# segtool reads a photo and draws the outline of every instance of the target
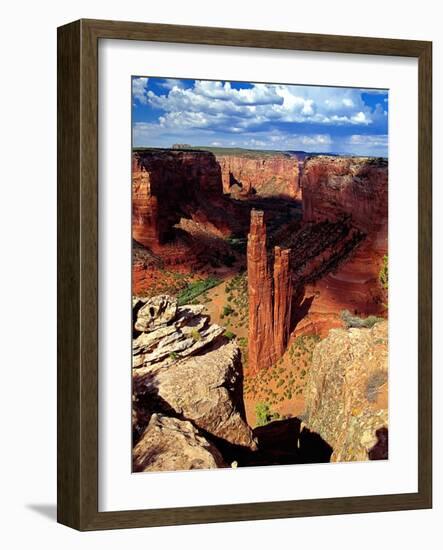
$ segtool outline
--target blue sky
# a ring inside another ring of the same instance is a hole
[[[345,88],[182,79],[168,79],[137,76],[132,78],[133,146],[170,147],[175,143],[184,143],[196,146],[239,147],[255,149],[302,150],[309,152],[342,153],[373,156],[388,156],[388,91],[351,88]]]

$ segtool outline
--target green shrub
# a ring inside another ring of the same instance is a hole
[[[172,352],[169,354],[169,358],[173,360],[177,360],[179,356],[178,355],[176,352]]]
[[[196,341],[198,341],[202,339],[202,337],[199,331],[195,329],[191,331],[191,337]]]
[[[383,320],[383,318],[377,317],[372,315],[365,318],[361,318],[357,316],[353,316],[348,310],[344,310],[340,313],[340,317],[345,324],[346,328],[371,328],[378,322]]]
[[[234,333],[231,331],[225,331],[224,334],[224,336],[230,340],[234,339],[236,337],[235,333]]]
[[[231,306],[227,305],[225,306],[224,306],[222,314],[224,316],[228,316],[234,312],[234,310]]]
[[[189,303],[193,300],[198,296],[208,290],[218,285],[223,281],[215,277],[208,277],[207,279],[196,281],[190,283],[177,295],[178,305],[181,306]]]
[[[278,412],[272,412],[268,404],[269,403],[265,403],[259,402],[261,403],[257,403],[255,408],[257,423],[258,426],[263,426],[281,417]]]

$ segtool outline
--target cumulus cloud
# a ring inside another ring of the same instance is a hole
[[[232,82],[167,79],[151,79],[152,85],[147,78],[133,79],[134,108],[149,115],[146,122],[140,122],[140,117],[135,117],[134,131],[134,145],[168,146],[176,142],[185,142],[197,145],[217,144],[223,146],[282,149],[300,149],[325,152],[357,150],[367,147],[378,148],[387,147],[387,141],[380,138],[379,142],[365,140],[365,133],[387,132],[387,104],[381,94],[388,92],[356,89],[274,84],[237,84]]]
[[[148,84],[149,78],[145,77],[137,77],[132,79],[132,91],[133,99],[143,104],[147,102],[146,96],[146,92]]]
[[[229,82],[213,81],[196,81],[191,88],[184,88],[171,84],[167,93],[158,95],[152,90],[147,93],[147,101],[151,106],[171,113],[196,112],[206,115],[222,114],[231,118],[232,127],[246,128],[269,122],[308,123],[326,125],[369,125],[379,113],[366,105],[362,100],[360,91],[355,89],[327,88],[289,85],[257,84],[243,88],[234,88]],[[235,118],[241,120],[241,124],[236,123]]]

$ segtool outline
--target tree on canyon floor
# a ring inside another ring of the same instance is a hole
[[[257,422],[257,426],[263,426],[271,422],[280,418],[280,413],[272,412],[269,405],[266,403],[259,402],[261,403],[257,403],[255,409]]]

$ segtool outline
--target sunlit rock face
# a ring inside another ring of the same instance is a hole
[[[132,375],[133,381],[133,425],[134,437],[138,442],[154,413],[190,421],[199,432],[190,434],[195,439],[202,434],[217,441],[217,447],[237,447],[252,450],[256,448],[251,429],[246,423],[242,388],[243,376],[240,349],[235,341],[229,341],[224,335],[224,328],[211,322],[208,316],[204,314],[202,305],[192,305],[178,306],[175,298],[165,295],[161,295],[151,298],[133,298],[133,316],[134,326]],[[174,446],[183,443],[179,440],[171,440]],[[147,437],[153,437],[151,430]]]
[[[239,197],[254,194],[263,197],[277,197],[293,199],[300,198],[299,173],[298,161],[296,157],[280,153],[261,153],[252,154],[225,155],[216,153],[216,158],[220,166],[224,193],[231,193]]]
[[[301,181],[303,208],[303,219],[307,222],[332,221],[350,217],[354,226],[366,233],[377,237],[376,241],[377,247],[386,249],[388,210],[388,161],[381,158],[353,157],[338,157],[318,156],[305,160]]]
[[[310,430],[319,434],[333,449],[331,461],[357,461],[388,458],[387,436],[388,422],[388,321],[380,321],[371,328],[334,329],[330,331],[329,336],[320,342],[314,350],[312,366],[309,371],[307,385],[305,391],[306,407],[305,424]]]
[[[251,215],[250,231],[248,236],[247,255],[248,283],[249,318],[248,355],[248,365],[251,372],[270,367],[284,354],[289,337],[291,314],[292,287],[289,258],[290,250],[283,250],[279,247],[275,247],[272,270],[269,264],[267,254],[267,237],[263,211],[252,210]]]
[[[314,282],[308,279],[304,288],[305,297],[312,300],[308,314],[298,326],[299,333],[315,332],[325,337],[329,329],[341,325],[336,314],[343,309],[348,309],[358,315],[386,315],[387,293],[380,283],[379,276],[384,257],[388,252],[388,161],[382,158],[317,156],[305,160],[301,181],[304,225],[306,233],[325,233],[316,235],[316,243],[330,240],[321,255],[306,263],[303,270],[310,271],[312,262],[327,262],[329,255],[337,264]],[[344,234],[334,243],[333,237],[340,232]],[[298,239],[301,247],[303,241],[309,242],[300,235]],[[303,257],[303,252],[297,250],[297,257]]]
[[[255,372],[260,369],[269,367],[275,362],[275,356],[273,326],[273,306],[272,291],[273,279],[268,264],[266,244],[266,226],[263,212],[252,210],[251,215],[251,223],[248,237],[247,252],[248,286],[249,314],[248,361],[250,371]]]

